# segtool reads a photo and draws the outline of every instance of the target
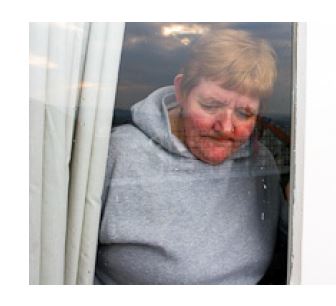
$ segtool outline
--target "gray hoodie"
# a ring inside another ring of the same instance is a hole
[[[196,159],[180,141],[171,133],[168,115],[168,110],[176,105],[173,87],[166,87],[157,90],[132,108],[133,125],[126,125],[113,129],[111,136],[103,197],[103,207],[96,267],[96,283],[109,284],[256,284],[263,276],[271,260],[275,242],[282,198],[277,170],[272,156],[268,150],[259,143],[250,140],[241,147],[239,151],[219,165],[214,166]]]

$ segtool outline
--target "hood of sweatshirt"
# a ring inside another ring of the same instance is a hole
[[[168,115],[169,110],[178,106],[176,99],[174,88],[173,86],[168,86],[156,90],[143,100],[135,104],[131,109],[133,123],[138,128],[146,135],[165,149],[171,153],[188,158],[197,159],[188,149],[171,131],[170,123]],[[251,139],[244,143],[238,151],[231,155],[230,159],[244,158],[250,156],[252,153]]]

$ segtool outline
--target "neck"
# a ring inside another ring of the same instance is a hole
[[[169,119],[171,128],[171,132],[181,141],[185,144],[184,139],[185,139],[184,134],[184,130],[182,116],[182,111],[181,107],[177,106],[169,111],[168,116],[169,114]]]

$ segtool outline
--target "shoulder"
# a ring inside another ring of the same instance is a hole
[[[270,150],[261,142],[257,140],[255,142],[256,151],[255,149],[255,155],[262,158],[272,160],[274,161],[274,159],[272,154]]]
[[[256,141],[254,147],[253,152],[253,156],[254,164],[256,168],[257,171],[265,172],[268,174],[272,174],[279,175],[279,172],[275,161],[272,153],[271,152],[265,145],[258,141]]]
[[[130,124],[119,126],[113,129],[110,136],[109,148],[107,166],[112,168],[116,171],[123,171],[124,168],[137,167],[136,164],[141,164],[144,160],[149,158],[150,154],[151,144],[151,139],[146,136],[143,132],[136,127]]]
[[[129,150],[139,148],[139,146],[144,145],[149,139],[143,132],[136,127],[130,124],[125,124],[112,129],[110,137],[110,142],[109,147],[116,153],[121,151],[125,154],[125,150]]]

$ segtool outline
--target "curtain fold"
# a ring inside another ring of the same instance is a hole
[[[103,184],[116,87],[124,25],[123,23],[53,23],[45,24],[30,24],[30,284],[91,284],[93,279],[100,211],[100,197]]]
[[[29,250],[30,254],[29,259],[30,272],[29,277],[30,284],[39,284],[41,241],[41,214],[42,207],[43,155],[44,122],[45,104],[41,102],[45,100],[45,87],[47,75],[47,71],[44,66],[47,66],[43,62],[39,55],[47,53],[48,43],[48,24],[31,24],[29,29],[30,33],[29,41],[30,45],[30,76],[29,82],[30,92],[30,97],[29,118],[30,116],[29,150],[30,154],[29,159],[30,164],[29,181],[29,209],[30,213],[29,224]],[[34,46],[33,50],[35,54],[31,53],[32,46]],[[39,35],[34,34],[38,31]]]

